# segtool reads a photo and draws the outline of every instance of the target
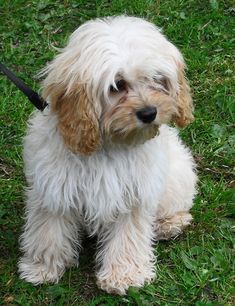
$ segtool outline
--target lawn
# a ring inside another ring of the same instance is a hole
[[[57,52],[54,47],[63,47],[68,37],[81,23],[98,16],[125,14],[143,17],[161,27],[170,40],[180,48],[185,57],[188,68],[187,74],[192,88],[195,107],[195,122],[180,132],[183,139],[192,150],[197,163],[199,176],[198,193],[192,212],[194,219],[192,226],[185,231],[183,235],[169,242],[160,242],[155,245],[157,260],[157,276],[155,281],[140,290],[131,288],[125,297],[112,296],[98,290],[95,284],[93,256],[95,241],[87,241],[84,246],[79,267],[68,270],[57,285],[47,284],[35,287],[19,279],[17,271],[17,261],[20,255],[18,241],[23,222],[24,210],[24,181],[22,158],[22,138],[25,132],[27,119],[33,108],[25,97],[5,77],[0,76],[0,245],[0,305],[163,305],[235,305],[234,237],[235,197],[234,161],[235,151],[235,129],[234,76],[235,24],[235,7],[233,1],[203,0],[155,0],[130,0],[98,1],[70,0],[30,0],[0,0],[0,60],[13,70],[32,87],[38,90],[40,85],[35,75]]]

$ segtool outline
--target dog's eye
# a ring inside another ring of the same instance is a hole
[[[164,89],[168,91],[169,90],[168,81],[166,78],[162,77],[153,77],[154,84],[155,83],[156,83],[164,87]]]
[[[110,92],[114,93],[121,92],[126,90],[126,82],[124,80],[120,80],[115,83],[116,85],[116,89],[112,84],[110,87]]]

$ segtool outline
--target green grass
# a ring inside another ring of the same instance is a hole
[[[234,31],[235,27],[234,16],[235,9],[233,1],[203,0],[155,1],[151,0],[78,1],[73,0],[55,1],[50,0],[44,1],[0,0],[0,60],[11,68],[32,87],[39,89],[39,82],[34,76],[57,53],[53,47],[62,47],[73,30],[83,22],[97,16],[116,15],[125,13],[146,18],[163,28],[165,35],[183,51],[188,67],[188,76],[194,95],[196,121],[180,133],[183,139],[191,148],[197,161],[199,177],[198,194],[192,211],[194,218],[193,224],[180,238],[167,242],[161,242],[156,245],[157,263],[157,277],[154,282],[140,290],[130,289],[126,297],[118,297],[106,294],[97,289],[95,284],[93,256],[94,250],[93,240],[85,244],[79,267],[68,270],[58,284],[35,287],[19,279],[17,271],[17,261],[20,255],[18,241],[23,221],[24,202],[23,189],[25,184],[21,154],[22,150],[22,138],[26,129],[26,121],[33,108],[22,94],[4,77],[0,76],[0,200],[0,304],[5,305],[194,305],[235,305],[234,246],[235,187],[234,174],[235,134],[234,73],[234,59],[232,55],[235,48]]]

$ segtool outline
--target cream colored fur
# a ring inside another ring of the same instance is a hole
[[[192,103],[188,84],[184,76],[184,64],[182,56],[176,47],[168,41],[154,25],[138,18],[121,16],[117,17],[91,21],[78,28],[72,35],[68,44],[45,70],[44,95],[50,106],[42,112],[35,112],[29,122],[28,131],[24,141],[24,150],[25,172],[28,183],[27,194],[26,223],[21,239],[21,247],[24,254],[19,263],[20,277],[34,284],[46,282],[58,282],[66,267],[77,263],[83,230],[92,236],[97,236],[98,242],[96,259],[97,263],[97,285],[109,293],[125,294],[130,286],[140,287],[155,278],[153,243],[154,239],[166,239],[178,235],[185,226],[189,225],[192,218],[189,211],[193,204],[196,180],[195,167],[190,151],[180,141],[177,131],[165,124],[174,121],[181,126],[187,125],[192,119]],[[157,110],[156,118],[150,123],[144,123],[136,117],[136,112],[147,106],[154,106]],[[118,85],[120,80],[124,83],[123,87]]]

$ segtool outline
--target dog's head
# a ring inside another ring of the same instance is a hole
[[[73,152],[87,155],[93,153],[105,144],[132,145],[143,142],[157,135],[159,126],[164,123],[175,122],[178,126],[183,127],[190,123],[193,119],[192,111],[193,109],[189,86],[185,78],[184,71],[185,67],[182,55],[175,46],[168,41],[154,25],[138,18],[122,16],[91,21],[86,23],[77,29],[71,36],[68,44],[49,66],[45,71],[47,76],[44,82],[44,98],[50,101],[52,111],[56,113],[58,118],[58,126],[65,143]]]

